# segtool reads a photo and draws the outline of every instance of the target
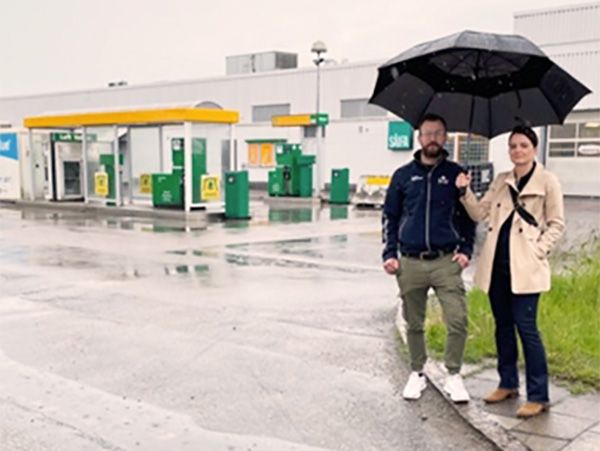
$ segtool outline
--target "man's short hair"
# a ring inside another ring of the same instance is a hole
[[[447,126],[446,122],[444,118],[436,114],[430,113],[426,113],[420,120],[417,127],[419,132],[424,122],[440,122],[442,123],[444,127],[444,131],[448,132],[447,131]]]

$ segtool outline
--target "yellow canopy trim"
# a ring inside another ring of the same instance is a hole
[[[239,112],[230,110],[179,108],[173,109],[161,109],[100,112],[28,117],[24,119],[24,127],[29,128],[75,128],[87,126],[134,125],[161,124],[168,124],[188,122],[233,124],[239,122]]]

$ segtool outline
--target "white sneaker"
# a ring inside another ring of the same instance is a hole
[[[426,381],[425,377],[417,372],[413,371],[411,373],[403,391],[403,398],[409,400],[416,400],[420,398],[421,394],[426,387]]]
[[[446,391],[452,401],[456,403],[464,403],[469,402],[470,398],[469,394],[466,389],[463,383],[463,377],[459,374],[453,374],[448,376],[447,377],[444,386],[444,391]]]

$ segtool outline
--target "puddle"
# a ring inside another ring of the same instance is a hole
[[[174,275],[204,275],[208,273],[210,269],[208,265],[177,265],[173,266],[165,266],[164,269],[165,275],[171,276]]]

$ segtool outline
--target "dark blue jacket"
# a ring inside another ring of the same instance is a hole
[[[454,249],[471,257],[475,231],[475,224],[468,215],[459,200],[459,192],[455,184],[455,179],[462,170],[461,166],[446,159],[447,154],[433,167],[423,165],[420,161],[420,151],[416,151],[412,161],[397,169],[393,175],[388,188],[384,205],[382,219],[384,248],[383,253],[383,260],[398,257],[398,244],[402,252],[413,253],[440,250],[450,252]]]

